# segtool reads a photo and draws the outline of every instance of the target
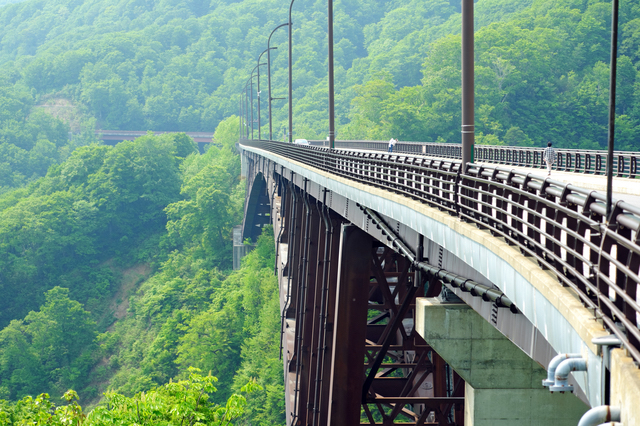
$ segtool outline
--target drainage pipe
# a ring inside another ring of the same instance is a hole
[[[278,280],[278,287],[280,283],[278,272],[278,259],[279,255],[280,247],[279,248],[281,237],[284,229],[284,225],[285,224],[281,223],[278,235],[275,242],[276,249],[275,256],[275,260],[274,273]],[[282,212],[282,210],[287,207],[283,205],[283,200],[286,200],[286,195],[283,197],[281,197],[281,204],[280,208]],[[279,186],[283,185],[280,177],[277,184]],[[277,186],[274,190],[274,198],[277,191]],[[282,217],[282,213],[280,216]],[[286,186],[285,189],[286,192]]]
[[[330,262],[330,240],[333,236],[333,227],[330,219],[329,212],[325,210],[326,202],[326,190],[324,190],[324,197],[322,205],[318,207],[325,225],[325,238],[323,262],[321,303],[319,313],[319,322],[320,326],[318,336],[318,343],[316,353],[316,374],[314,390],[314,399],[312,407],[313,413],[312,426],[316,426],[318,414],[320,409],[319,404],[321,383],[324,373],[324,357],[326,349],[326,341],[327,315],[326,310],[328,295],[328,269]]]
[[[291,192],[291,207],[290,222],[285,225],[289,226],[288,241],[287,266],[288,270],[287,283],[287,298],[284,304],[281,316],[281,327],[280,350],[280,359],[283,360],[283,343],[285,330],[286,312],[290,304],[290,298],[292,274],[291,262],[292,260],[292,253],[291,246],[295,236],[295,231],[296,193],[292,183],[293,179],[293,171],[291,174],[291,180],[289,183],[289,189]]]
[[[579,421],[578,426],[595,426],[610,422],[621,422],[621,411],[620,407],[616,407],[605,405],[602,406],[594,407],[585,413]]]
[[[557,368],[560,363],[567,359],[576,358],[581,358],[583,355],[575,353],[570,354],[564,353],[566,354],[559,354],[553,358],[550,362],[548,366],[547,373],[547,379],[542,380],[542,386],[547,387],[554,385],[555,381],[555,373]]]
[[[300,378],[302,367],[303,356],[302,352],[303,342],[304,325],[306,316],[306,309],[305,302],[308,283],[308,267],[309,228],[309,224],[311,217],[311,210],[308,202],[307,185],[308,180],[304,179],[304,191],[302,198],[305,208],[305,226],[303,240],[303,252],[301,262],[299,262],[298,283],[298,290],[297,295],[298,302],[296,308],[296,344],[294,356],[291,360],[296,359],[296,376],[294,392],[294,401],[293,418],[298,418],[298,407]]]
[[[555,373],[555,381],[554,385],[549,387],[550,392],[572,392],[574,387],[568,384],[568,376],[573,371],[587,371],[587,361],[583,358],[570,358],[561,362],[558,366]]]
[[[365,213],[371,218],[373,224],[377,226],[387,238],[393,248],[397,248],[400,253],[411,261],[414,267],[418,268],[431,276],[433,276],[450,285],[459,288],[463,291],[469,292],[473,295],[482,297],[483,300],[495,302],[497,306],[509,308],[512,313],[518,313],[518,310],[514,303],[503,293],[499,290],[470,280],[440,268],[431,265],[426,262],[417,260],[413,252],[377,214],[369,208],[361,207]]]

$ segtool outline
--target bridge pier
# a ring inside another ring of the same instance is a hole
[[[331,365],[329,424],[336,426],[352,426],[360,423],[360,409],[364,374],[363,361],[365,357],[365,348],[363,344],[366,338],[367,305],[369,292],[371,236],[353,225],[343,225],[341,231],[339,265],[339,279],[337,285],[337,294],[333,343],[334,350]]]
[[[541,386],[541,382],[546,376],[545,370],[465,303],[447,303],[435,298],[417,299],[416,329],[425,340],[465,381],[465,426],[498,426],[502,425],[545,426],[549,424],[575,426],[589,407],[572,394],[553,394]]]

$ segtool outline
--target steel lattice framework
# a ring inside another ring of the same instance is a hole
[[[610,217],[606,217],[605,195],[546,178],[516,172],[507,168],[470,165],[464,174],[459,162],[421,156],[358,151],[352,152],[263,141],[242,141],[242,144],[271,152],[334,175],[377,187],[426,203],[488,231],[512,245],[517,246],[524,255],[533,257],[542,268],[552,271],[562,285],[572,288],[583,303],[605,327],[618,337],[633,359],[640,364],[640,291],[640,208],[621,201],[616,202]]]
[[[349,223],[347,219],[327,207],[326,192],[312,196],[303,181],[301,187],[285,176],[274,172],[272,163],[258,161],[250,163],[255,170],[249,183],[256,200],[270,200],[278,245],[277,271],[281,285],[282,331],[282,356],[285,363],[288,425],[324,425],[330,423],[336,425],[406,424],[411,425],[463,425],[464,381],[432,350],[415,330],[415,299],[420,296],[434,296],[440,293],[441,281],[436,275],[417,272],[413,262]]]

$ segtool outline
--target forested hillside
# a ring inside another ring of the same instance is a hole
[[[542,146],[548,139],[560,146],[570,148],[602,149],[606,146],[609,90],[609,50],[611,10],[610,2],[567,0],[554,2],[535,0],[528,2],[479,1],[477,5],[475,45],[476,127],[477,143]],[[441,26],[450,32],[439,32],[440,38],[427,38],[435,29],[417,31],[401,40],[399,46],[413,37],[420,49],[420,84],[407,80],[405,87],[398,88],[397,72],[391,66],[364,84],[355,86],[357,95],[352,101],[351,122],[343,127],[342,138],[361,137],[368,139],[378,139],[395,135],[407,140],[459,142],[460,104],[460,37],[457,33],[461,19],[456,14]],[[640,147],[640,81],[637,76],[640,63],[640,5],[631,2],[620,6],[620,56],[618,64],[617,129],[617,149],[636,150]],[[377,55],[393,65],[392,54],[398,47],[391,45],[390,53]],[[371,62],[371,56],[362,62]]]
[[[66,98],[98,120],[98,126],[104,129],[211,131],[220,120],[238,112],[240,96],[273,28],[288,21],[288,3],[272,0],[255,1],[141,0],[29,0],[0,8],[0,70],[5,84],[32,95],[37,105],[51,98]],[[476,122],[480,143],[541,144],[551,138],[562,146],[598,148],[606,138],[611,2],[596,0],[479,0],[476,5]],[[339,138],[388,138],[390,134],[404,140],[459,142],[460,0],[335,1],[336,101]],[[293,4],[293,44],[294,130],[296,137],[325,138],[327,131],[327,88],[326,3],[305,1]],[[620,148],[636,149],[639,119],[637,70],[640,59],[640,6],[635,2],[621,2],[618,120]],[[287,97],[287,27],[282,27],[272,35],[272,97]],[[275,134],[280,139],[287,124],[287,99],[273,100]],[[266,96],[262,95],[264,126],[266,122]],[[262,66],[263,91],[267,70]]]
[[[94,144],[76,149],[66,161],[50,168],[46,176],[24,188],[6,192],[0,199],[0,282],[3,294],[0,321],[0,398],[20,403],[0,405],[0,425],[3,412],[26,417],[31,398],[46,391],[55,401],[69,389],[77,390],[82,405],[98,403],[107,390],[112,393],[108,400],[159,389],[172,380],[188,380],[191,366],[216,377],[215,391],[209,390],[208,407],[225,406],[225,401],[249,382],[261,389],[246,396],[250,403],[245,413],[257,424],[281,424],[283,408],[282,365],[279,359],[279,323],[277,287],[273,273],[274,251],[273,230],[267,231],[241,269],[229,275],[231,259],[231,227],[241,221],[244,190],[234,146],[238,121],[234,116],[218,125],[215,136],[220,145],[199,156],[192,140],[182,134],[143,137],[111,147]]]

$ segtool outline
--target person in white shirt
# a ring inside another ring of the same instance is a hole
[[[391,138],[389,142],[388,148],[388,152],[393,152],[393,149],[397,141],[393,138]]]
[[[544,149],[543,154],[543,160],[546,162],[548,171],[548,176],[550,175],[553,164],[556,162],[557,156],[555,149],[552,146],[552,142],[549,141],[547,144],[547,148]]]

